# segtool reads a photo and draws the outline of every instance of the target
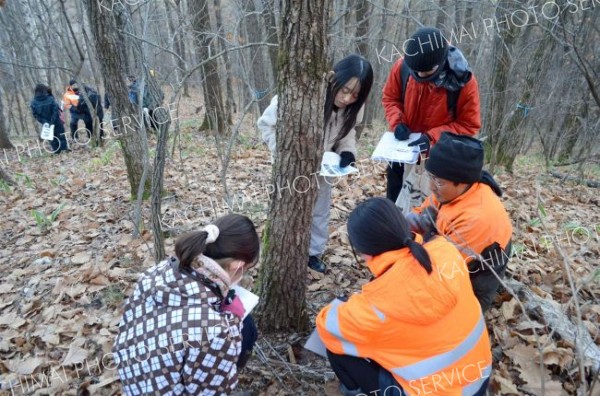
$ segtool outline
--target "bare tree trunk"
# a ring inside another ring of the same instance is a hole
[[[206,62],[202,68],[203,74],[203,88],[206,114],[201,129],[210,129],[218,133],[222,133],[226,131],[227,123],[224,107],[221,86],[221,81],[218,70],[218,61],[216,59]],[[216,38],[211,33],[210,18],[207,0],[192,0],[190,3],[190,9],[195,36],[195,43],[202,62],[215,53],[215,46]]]
[[[510,112],[505,123],[506,127],[502,134],[498,136],[494,149],[496,153],[495,157],[498,165],[505,166],[508,172],[513,173],[513,165],[516,158],[523,146],[527,129],[523,128],[524,122],[537,115],[534,113],[530,115],[530,108],[537,108],[535,100],[538,88],[540,84],[545,78],[545,72],[544,65],[547,65],[550,57],[553,54],[555,42],[550,34],[545,34],[538,42],[537,47],[528,62],[523,82],[521,85],[523,88],[516,106]],[[522,42],[527,43],[532,42],[525,37]],[[527,32],[523,35],[527,36],[532,32]],[[527,30],[531,31],[533,27],[528,27]]]
[[[9,138],[8,124],[7,119],[5,113],[3,97],[2,90],[0,86],[0,148],[4,148],[9,149],[14,147]]]
[[[39,38],[38,27],[32,11],[32,7],[29,0],[19,0],[18,2],[23,18],[23,23],[22,27],[29,38]],[[38,48],[38,43],[34,41],[32,46],[28,47],[28,52],[31,57],[31,64],[37,66],[43,66],[42,53],[40,48]],[[37,69],[35,72],[45,84],[48,80],[47,71],[44,69]]]
[[[183,32],[178,30],[179,29],[176,25],[176,20],[182,20],[181,5],[181,0],[176,0],[174,8],[170,0],[166,0],[164,1],[167,12],[167,19],[169,30],[173,40],[172,47],[173,51],[179,56],[176,61],[177,67],[175,74],[178,83],[181,79],[183,74],[186,69],[185,61],[186,57],[185,50],[185,44],[182,38]],[[183,97],[189,97],[189,89],[187,81],[183,83]]]
[[[161,209],[165,162],[166,156],[166,151],[169,134],[170,120],[167,114],[166,122],[161,124],[159,128],[159,134],[156,149],[153,170],[151,194],[152,220],[152,226],[154,243],[155,261],[158,263],[166,257],[166,253],[164,243],[164,237],[162,229],[161,217],[162,207]]]
[[[499,142],[504,122],[504,111],[506,107],[507,97],[507,90],[512,64],[511,51],[516,38],[516,33],[515,28],[503,27],[500,33],[496,33],[493,40],[492,78],[491,85],[492,90],[487,113],[487,119],[482,124],[487,126],[485,133],[489,138],[488,142],[492,150],[490,165],[492,171],[498,162],[497,153],[494,149]],[[511,1],[507,0],[503,0],[499,2],[496,11],[497,17],[502,18],[508,10],[511,10]]]
[[[263,6],[264,24],[267,34],[266,33],[267,42],[271,44],[277,45],[279,41],[278,36],[278,27],[275,14],[275,0],[262,0]],[[269,46],[269,56],[271,64],[273,82],[278,80],[278,48],[275,46]]]
[[[355,12],[356,18],[356,30],[355,34],[357,47],[359,54],[365,57],[368,57],[369,51],[369,43],[368,39],[369,33],[369,20],[371,16],[371,2],[366,0],[360,0],[356,2]],[[358,140],[362,134],[365,124],[370,124],[372,120],[372,112],[368,112],[366,117],[364,117],[363,122],[355,127],[356,133],[356,139]],[[373,105],[373,101],[369,101],[368,105]]]
[[[270,67],[268,50],[260,47],[251,47],[245,51],[247,63],[245,71],[249,78],[249,89],[253,97],[257,102],[259,114],[262,114],[269,104],[272,95],[267,95],[269,91],[276,84],[272,84],[269,78],[269,69]],[[242,26],[246,34],[247,41],[251,43],[258,43],[267,40],[262,17],[256,9],[254,1],[245,1],[245,14]]]
[[[376,57],[371,56],[372,64],[374,71],[374,80],[372,90],[372,96],[368,99],[368,103],[365,107],[365,114],[363,123],[367,125],[371,124],[381,110],[380,99],[380,95],[374,97],[373,93],[380,93],[382,90],[391,66],[384,60],[382,64],[379,54],[384,52],[386,48],[391,48],[390,44],[386,43],[386,33],[389,32],[387,10],[389,6],[389,0],[382,0],[381,18],[377,20],[374,24],[378,29],[374,32],[376,37],[378,37],[377,46],[374,48]]]
[[[277,132],[277,152],[272,184],[278,187],[272,196],[267,223],[263,235],[264,253],[260,276],[260,328],[265,331],[284,329],[304,329],[307,323],[304,307],[305,291],[312,211],[316,195],[315,172],[319,167],[322,155],[323,123],[322,117],[323,99],[323,74],[326,69],[327,33],[331,1],[307,0],[290,0],[282,3],[279,63],[280,67],[278,80],[279,94]]]
[[[438,0],[437,3],[438,8],[439,6],[439,10],[436,16],[435,26],[441,29],[445,22],[447,18],[446,14],[447,12],[447,0]]]
[[[227,52],[227,44],[223,36],[224,32],[222,20],[221,4],[221,0],[213,0],[216,23],[216,31],[219,36],[218,43],[221,51],[224,51],[222,59],[225,71],[225,84],[226,90],[225,109],[225,115],[228,125],[232,124],[231,115],[237,112],[237,107],[234,98],[232,82],[231,64],[229,60],[229,56]]]
[[[99,60],[103,76],[115,76],[115,78],[107,78],[105,82],[106,88],[111,94],[112,119],[116,121],[117,132],[120,140],[130,185],[131,197],[135,200],[138,196],[138,190],[141,183],[144,166],[144,151],[148,147],[143,147],[139,129],[130,115],[137,114],[134,107],[129,101],[127,95],[127,89],[124,79],[118,77],[126,75],[128,62],[126,49],[126,45],[131,40],[125,35],[118,32],[126,30],[125,21],[128,11],[119,3],[110,10],[102,9],[103,5],[95,0],[84,0],[96,48],[102,55]],[[143,191],[150,191],[150,180],[146,179]]]
[[[15,184],[14,182],[6,172],[3,168],[1,164],[0,165],[0,181],[3,181],[10,185],[14,185]]]

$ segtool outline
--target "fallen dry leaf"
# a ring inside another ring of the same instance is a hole
[[[61,366],[67,366],[81,363],[85,361],[88,355],[87,351],[79,346],[75,345],[75,343],[72,343],[69,348],[67,355],[61,364]]]

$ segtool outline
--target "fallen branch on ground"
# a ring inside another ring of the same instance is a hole
[[[596,188],[600,188],[600,181],[590,180],[582,179],[578,177],[560,173],[556,171],[551,171],[550,174],[554,177],[558,178],[564,181],[566,180],[575,181],[579,183],[584,184],[589,187]]]

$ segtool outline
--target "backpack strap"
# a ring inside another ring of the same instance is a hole
[[[410,71],[404,60],[403,61],[401,67],[400,73],[402,89],[401,91],[401,95],[400,99],[401,103],[404,103],[405,95],[407,84],[408,79],[410,75]]]
[[[457,104],[461,90],[462,88],[457,89],[459,90],[453,91],[447,90],[447,107],[448,111],[452,114],[452,118],[455,120],[457,117]]]

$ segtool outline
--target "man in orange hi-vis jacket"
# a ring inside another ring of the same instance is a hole
[[[499,198],[503,193],[491,175],[483,170],[484,150],[480,141],[471,137],[445,132],[431,150],[429,158],[425,161],[425,168],[429,173],[432,193],[423,204],[407,216],[412,230],[427,237],[432,231],[448,237],[459,249],[468,267],[473,289],[484,312],[490,307],[506,270],[511,251],[512,226],[510,218]],[[449,267],[443,272],[447,274],[455,271]]]
[[[491,347],[482,312],[471,288],[466,268],[458,250],[442,236],[435,236],[427,243],[421,244],[411,234],[406,220],[399,209],[390,200],[380,197],[360,203],[348,219],[348,236],[353,247],[365,260],[375,278],[344,302],[337,300],[325,307],[318,315],[316,321],[318,334],[325,345],[331,366],[341,383],[340,389],[344,395],[408,395],[481,396],[485,394],[492,366]],[[463,270],[451,277],[441,275],[440,270],[449,265]]]

